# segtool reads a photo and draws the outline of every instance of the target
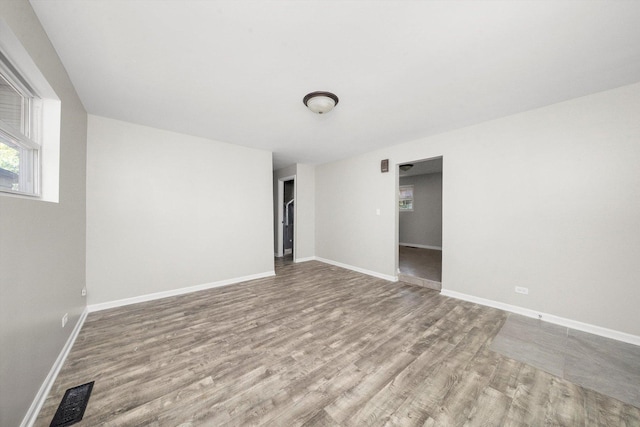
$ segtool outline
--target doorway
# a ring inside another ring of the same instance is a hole
[[[294,231],[295,208],[295,182],[293,179],[284,182],[283,196],[283,254],[285,257],[289,256],[293,258],[294,243],[295,229]]]
[[[274,196],[274,207],[276,223],[275,224],[275,255],[278,260],[292,262],[294,261],[296,252],[296,232],[295,228],[296,210],[296,175],[277,178],[277,198]]]
[[[399,164],[398,207],[398,274],[399,280],[441,291],[442,283],[442,203],[443,163],[442,157],[403,163]]]

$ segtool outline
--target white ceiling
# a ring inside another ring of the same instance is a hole
[[[274,167],[283,167],[293,163],[324,163],[378,148],[640,81],[640,1],[476,1],[332,1],[62,0],[30,0],[89,113],[274,152]],[[314,115],[302,105],[303,95],[316,90],[333,91],[340,99],[339,105],[327,115]]]

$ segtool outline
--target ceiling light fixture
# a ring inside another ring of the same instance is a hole
[[[411,169],[414,165],[412,164],[404,164],[399,166],[400,170],[404,171],[405,172]]]
[[[338,97],[334,94],[329,92],[323,91],[316,91],[308,94],[303,98],[303,102],[309,109],[315,113],[319,114],[323,114],[329,112],[337,105],[339,101]]]

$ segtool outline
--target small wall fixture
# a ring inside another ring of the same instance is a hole
[[[321,91],[318,91],[307,94],[303,99],[303,103],[312,111],[318,114],[322,114],[326,113],[330,111],[337,105],[339,101],[338,97],[334,94],[329,92]]]
[[[404,164],[399,166],[400,170],[405,172],[411,169],[414,165],[412,164]]]

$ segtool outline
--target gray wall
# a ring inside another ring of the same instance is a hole
[[[0,196],[0,426],[19,425],[83,311],[86,303],[80,292],[85,284],[85,182],[87,115],[63,67],[28,2],[24,1],[0,1],[0,16],[12,29],[61,100],[61,119],[60,184],[59,203],[53,203]],[[69,313],[69,322],[65,328],[61,328],[61,318],[65,313]]]
[[[316,167],[316,256],[388,275],[395,275],[398,237],[396,208],[398,172],[379,173],[380,160],[389,158],[392,165],[443,156],[443,289],[564,318],[640,337],[640,323],[638,315],[640,264],[640,175],[637,170],[640,162],[640,84],[634,84],[430,137],[424,138]],[[529,295],[515,294],[514,286],[528,287]],[[336,212],[340,212],[340,221],[334,221]]]
[[[171,292],[190,287],[272,273],[274,268],[272,252],[272,154],[268,152],[90,115],[88,132],[87,181],[87,284],[89,305],[109,303],[117,300]]]
[[[399,238],[400,244],[413,244],[438,248],[442,248],[442,172],[404,177],[400,177],[400,185],[414,185],[414,211],[405,211],[399,212]]]
[[[306,164],[297,164],[296,181],[296,215],[295,246],[296,261],[307,260],[315,255],[315,166]]]
[[[306,260],[315,256],[315,166],[306,164],[297,164],[274,171],[273,175],[274,197],[274,252],[277,253],[278,213],[277,193],[278,189],[278,179],[295,175],[296,176],[295,191],[296,195],[295,210],[295,235],[294,239],[295,247],[294,251],[297,261]]]
[[[294,193],[294,181],[292,178],[292,180],[284,182],[284,199],[283,201],[285,204],[291,200],[294,199],[295,194]]]

